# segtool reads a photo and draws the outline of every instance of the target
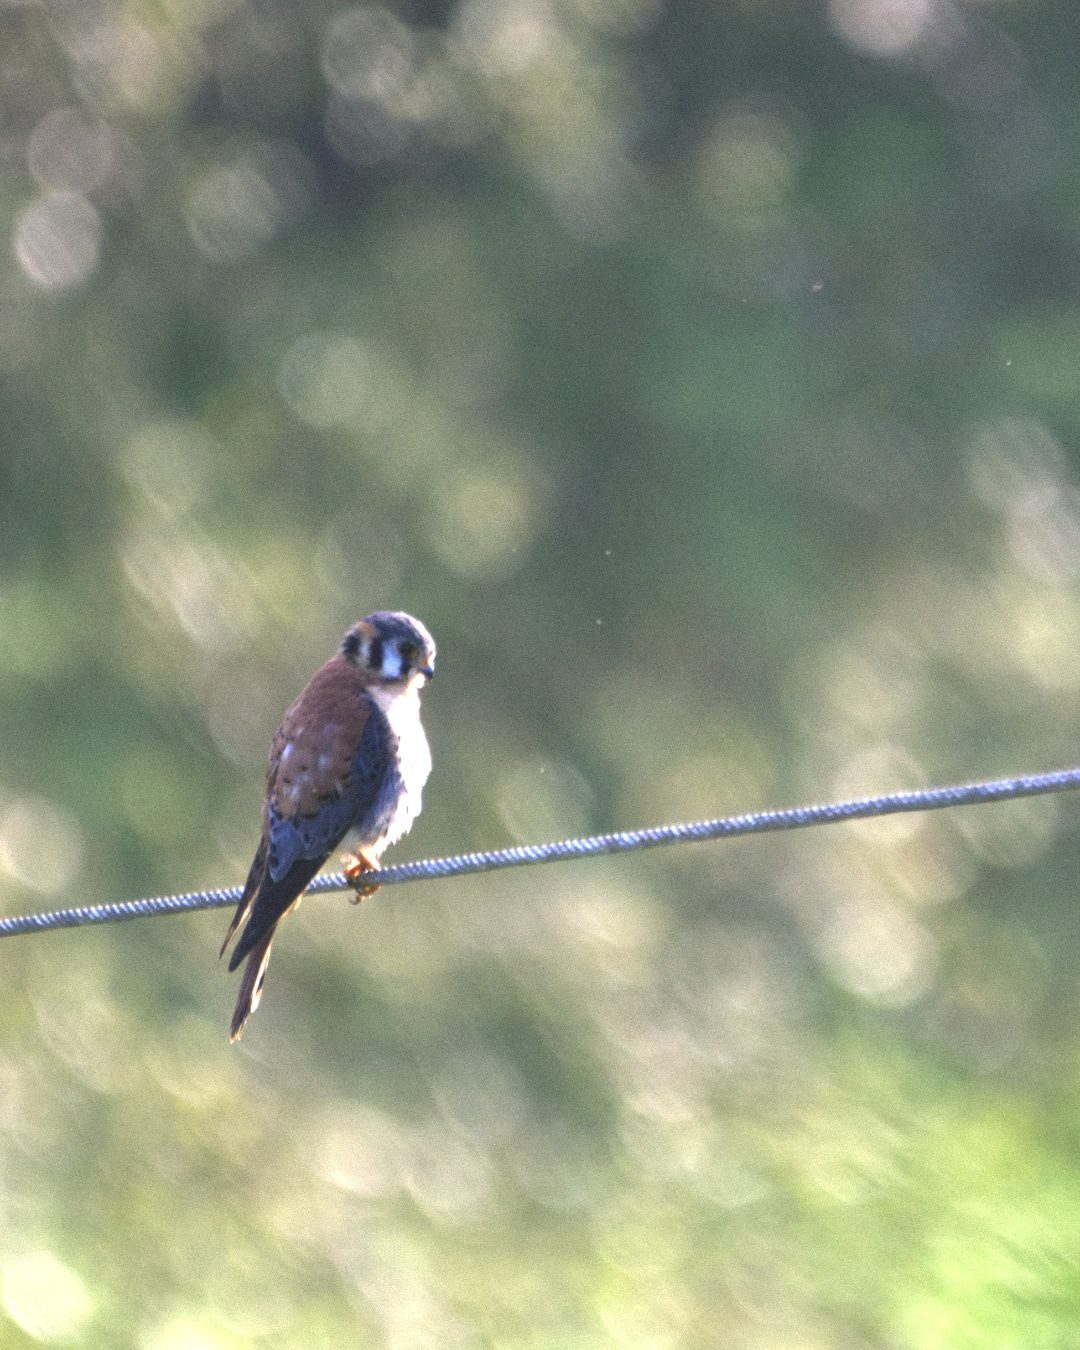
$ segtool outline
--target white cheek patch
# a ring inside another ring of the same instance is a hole
[[[403,670],[403,663],[401,654],[396,645],[392,643],[386,643],[383,649],[381,671],[383,678],[390,680],[395,680],[401,677]]]

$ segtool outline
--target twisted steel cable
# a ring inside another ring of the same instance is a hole
[[[364,885],[385,886],[420,880],[431,880],[501,869],[632,851],[640,849],[829,824],[887,815],[977,805],[1080,788],[1080,766],[1066,769],[965,784],[893,792],[831,803],[746,813],[733,816],[426,859],[395,865],[364,873]],[[237,903],[244,888],[235,886],[0,918],[0,938],[228,906]],[[343,872],[318,876],[304,892],[310,895],[351,888]]]

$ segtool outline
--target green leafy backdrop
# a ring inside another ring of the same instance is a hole
[[[385,605],[417,612],[438,636],[441,668],[424,710],[436,761],[423,815],[397,859],[1069,763],[1078,760],[1080,661],[1080,174],[1074,5],[670,0],[462,0],[458,3],[57,2],[0,13],[0,904],[6,913],[237,882],[255,844],[266,749],[281,711],[358,615]],[[229,1350],[243,1346],[530,1347],[1064,1347],[1078,1338],[1080,1173],[1075,803],[1063,797],[385,891],[356,911],[339,896],[308,901],[280,935],[263,1005],[238,1048],[225,1041],[235,983],[217,960],[223,913],[3,941],[0,965],[0,1343]]]

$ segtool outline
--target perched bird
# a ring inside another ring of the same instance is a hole
[[[221,952],[240,931],[228,965],[231,972],[247,957],[230,1031],[230,1041],[236,1041],[260,999],[276,926],[298,903],[306,886],[348,834],[355,854],[344,870],[360,896],[373,892],[360,879],[365,871],[376,869],[382,852],[405,834],[421,809],[421,794],[431,769],[430,751],[420,720],[419,689],[434,676],[435,643],[424,625],[406,613],[378,611],[355,623],[345,635],[336,655],[320,667],[285,714],[271,744],[260,841]]]

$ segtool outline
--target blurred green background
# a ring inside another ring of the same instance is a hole
[[[424,704],[435,764],[421,821],[392,857],[405,858],[1080,761],[1080,104],[1076,5],[935,0],[472,0],[366,5],[276,0],[51,0],[0,14],[0,908],[11,913],[239,882],[256,841],[266,750],[280,713],[354,618],[383,605],[416,612],[438,637],[441,671]],[[1063,1347],[1080,1345],[1080,1067],[1076,801],[1062,797],[384,891],[357,912],[340,896],[308,901],[280,935],[263,1005],[236,1049],[225,1040],[236,984],[216,957],[228,916],[220,912],[0,942],[0,1344],[236,1350],[240,1347],[590,1347]]]

